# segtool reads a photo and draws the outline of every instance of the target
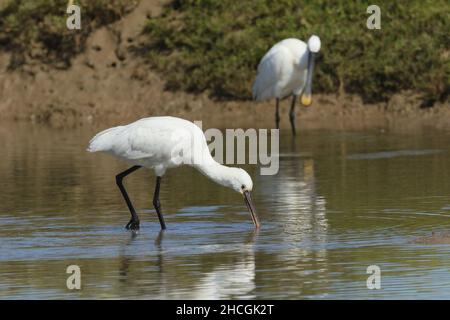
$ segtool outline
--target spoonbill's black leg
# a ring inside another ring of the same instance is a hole
[[[124,187],[122,183],[123,178],[133,172],[142,167],[140,166],[134,166],[120,173],[116,176],[116,183],[118,186],[121,192],[130,211],[131,215],[131,219],[127,225],[126,224],[126,229],[137,230],[139,229],[139,219],[137,214],[134,208]]]
[[[279,113],[279,98],[277,98],[276,101],[276,110],[275,117],[276,125],[276,129],[279,129],[280,116]]]
[[[289,115],[292,131],[292,132],[294,136],[296,135],[295,120],[295,107],[297,95],[293,95],[292,103],[291,106]]]
[[[164,219],[162,214],[160,201],[159,199],[160,185],[161,181],[161,177],[157,176],[156,183],[155,191],[154,193],[153,204],[158,216],[161,227],[162,230],[166,229],[166,227]]]

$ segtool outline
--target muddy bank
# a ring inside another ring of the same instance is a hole
[[[450,244],[450,233],[448,232],[435,232],[433,231],[430,236],[420,237],[417,238],[412,241],[410,243],[427,245],[440,244]]]
[[[256,103],[249,101],[216,101],[209,98],[207,94],[195,95],[179,92],[170,92],[165,90],[163,77],[151,70],[147,61],[135,53],[145,42],[141,34],[147,15],[155,16],[160,13],[164,1],[141,1],[137,8],[118,22],[95,31],[88,39],[86,51],[75,58],[69,70],[59,70],[43,64],[28,65],[18,71],[8,71],[9,55],[4,53],[0,53],[0,121],[30,121],[49,124],[58,127],[69,127],[83,125],[108,126],[131,121],[143,117],[161,115],[171,115],[184,117],[193,120],[203,120],[205,126],[226,127],[272,127],[274,123],[274,102]],[[379,127],[401,130],[431,127],[450,130],[450,107],[449,102],[425,109],[420,108],[422,98],[413,92],[402,92],[392,98],[389,102],[375,105],[364,105],[359,97],[342,95],[314,95],[315,100],[312,106],[307,108],[299,106],[297,110],[298,125],[305,129],[329,128],[348,129],[359,129]],[[288,115],[289,102],[282,101],[282,127],[289,128]]]

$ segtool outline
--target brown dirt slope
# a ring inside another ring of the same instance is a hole
[[[159,115],[171,115],[184,117],[193,120],[203,120],[206,126],[231,127],[273,127],[274,111],[273,101],[262,103],[235,101],[215,101],[208,98],[207,94],[195,95],[179,92],[169,92],[164,89],[164,75],[158,75],[150,69],[147,62],[139,55],[132,54],[145,43],[141,33],[147,17],[158,15],[165,1],[161,0],[142,0],[135,10],[116,23],[97,30],[89,37],[86,52],[76,57],[70,70],[58,70],[46,65],[29,65],[18,71],[8,71],[9,54],[0,53],[0,121],[22,120],[48,123],[54,126],[63,127],[94,124],[105,126],[128,122],[143,117]],[[429,126],[446,129],[450,129],[450,108],[447,102],[428,109],[420,109],[421,98],[411,92],[404,92],[394,96],[387,104],[363,105],[360,99],[354,96],[314,95],[315,100],[311,108],[298,107],[297,112],[299,126],[306,129],[323,128],[360,129],[371,127],[388,127],[396,129],[404,129]],[[287,101],[282,104],[282,126],[288,128]]]

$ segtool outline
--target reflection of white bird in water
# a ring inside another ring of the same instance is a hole
[[[272,180],[265,183],[268,176],[259,176],[258,180],[260,187],[260,193],[269,199],[273,196],[276,200],[272,210],[282,216],[276,220],[286,222],[283,226],[285,232],[281,233],[287,242],[297,242],[301,241],[312,242],[316,244],[324,243],[327,236],[328,226],[328,220],[326,216],[326,199],[317,192],[316,188],[315,167],[313,159],[306,159],[300,160],[295,157],[285,157],[281,163],[281,169],[278,175],[270,178]]]
[[[238,297],[241,299],[255,299],[253,292],[256,287],[255,282],[255,273],[256,269],[255,264],[255,259],[253,250],[253,246],[249,245],[243,251],[245,255],[233,264],[216,267],[213,271],[206,273],[204,277],[200,280],[198,286],[192,290],[192,299],[207,299],[212,300],[227,299],[231,299]]]
[[[319,37],[313,35],[309,39],[307,44],[301,40],[290,38],[282,41],[274,45],[264,56],[258,66],[257,75],[253,87],[253,98],[258,101],[276,98],[276,127],[278,130],[280,121],[279,110],[279,100],[292,95],[293,97],[289,116],[293,133],[295,136],[295,105],[297,96],[302,94],[301,101],[303,105],[308,106],[311,104],[311,96],[312,78],[314,66],[315,56],[320,49],[321,43]]]
[[[153,201],[162,229],[165,229],[165,223],[162,215],[159,197],[161,179],[167,169],[179,166],[184,164],[191,165],[213,181],[219,184],[230,188],[242,194],[244,198],[256,228],[258,228],[259,224],[250,194],[253,186],[252,179],[243,169],[224,166],[216,162],[210,154],[205,137],[201,129],[193,123],[183,119],[172,117],[152,117],[142,119],[128,125],[115,127],[100,132],[91,140],[88,149],[89,153],[100,151],[111,154],[134,165],[116,176],[116,182],[122,194],[131,213],[131,219],[125,228],[135,230],[139,229],[139,219],[122,183],[124,177],[142,167],[153,169],[157,177]]]
[[[238,248],[236,252],[229,252],[215,253],[223,255],[223,261],[219,262],[212,258],[208,264],[204,262],[205,257],[201,257],[202,265],[207,270],[210,264],[214,266],[212,270],[200,273],[197,272],[190,274],[191,285],[187,285],[188,289],[184,290],[173,290],[169,293],[165,291],[160,293],[159,299],[195,299],[193,300],[202,299],[214,300],[225,299],[255,299],[255,295],[254,291],[256,288],[255,280],[256,271],[254,243],[246,243]],[[165,273],[162,278],[166,279],[160,288],[173,287],[169,280],[174,278]]]

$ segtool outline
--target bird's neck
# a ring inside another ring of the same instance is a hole
[[[224,166],[217,162],[211,157],[211,158],[199,164],[194,165],[194,167],[211,180],[223,186],[227,187],[231,187],[232,170],[235,168]]]

